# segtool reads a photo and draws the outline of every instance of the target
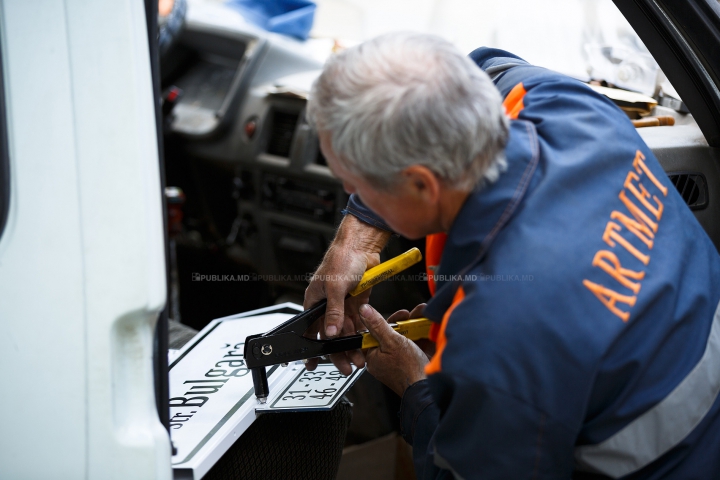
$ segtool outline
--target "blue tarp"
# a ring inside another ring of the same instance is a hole
[[[315,2],[311,0],[229,0],[227,4],[239,10],[246,20],[266,30],[294,37],[304,41],[308,38],[313,23],[316,6]]]

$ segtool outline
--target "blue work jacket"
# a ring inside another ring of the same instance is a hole
[[[576,80],[526,63],[508,52],[481,47],[470,55],[493,79],[504,98],[512,119],[506,152],[507,169],[495,183],[477,188],[467,199],[450,229],[436,277],[437,290],[424,315],[441,324],[437,352],[429,367],[429,378],[409,387],[402,400],[401,417],[404,437],[412,444],[418,478],[548,479],[569,478],[581,471],[632,479],[720,479],[720,314],[720,258],[713,245],[625,114],[607,99]],[[384,229],[385,224],[353,195],[347,212]]]

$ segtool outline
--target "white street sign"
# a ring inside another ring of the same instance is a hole
[[[268,331],[303,310],[300,305],[285,304],[214,320],[181,349],[174,353],[170,369],[170,433],[176,452],[172,459],[175,478],[200,479],[248,428],[256,417],[256,413],[310,410],[328,410],[334,407],[345,392],[364,371],[355,369],[350,376],[344,377],[334,366],[322,364],[313,372],[307,372],[301,362],[267,368],[270,395],[265,405],[258,404],[254,394],[252,376],[243,358],[244,342],[247,336]]]

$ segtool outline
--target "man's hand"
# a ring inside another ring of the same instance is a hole
[[[347,293],[355,287],[366,270],[380,264],[380,252],[390,238],[391,233],[365,223],[351,215],[346,215],[339,228],[336,236],[305,292],[304,308],[308,309],[324,298],[328,298],[325,316],[307,332],[311,337],[320,332],[321,338],[331,338],[341,335],[355,334],[362,324],[357,313],[360,306],[368,302],[371,290],[366,291],[359,295],[345,300]],[[360,368],[365,365],[364,355],[359,350],[330,355],[331,360],[344,375],[348,375],[352,372],[351,362]],[[311,359],[306,366],[309,370],[313,370],[317,364],[317,359]]]
[[[427,355],[412,341],[394,331],[388,324],[410,318],[418,318],[421,314],[424,304],[416,307],[411,314],[405,310],[398,311],[386,321],[378,312],[367,304],[361,306],[359,312],[361,319],[373,336],[379,342],[379,347],[368,350],[366,354],[367,366],[367,371],[391,389],[401,397],[409,386],[425,378],[424,366],[429,362]]]

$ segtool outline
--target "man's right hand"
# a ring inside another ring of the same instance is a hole
[[[358,283],[364,272],[380,263],[380,252],[390,238],[391,233],[368,224],[349,214],[343,220],[334,239],[305,292],[304,308],[308,309],[323,299],[327,298],[326,313],[308,333],[315,336],[319,331],[322,338],[332,338],[341,335],[351,335],[364,328],[363,324],[359,317],[358,310],[361,305],[369,303],[370,289],[359,295],[345,300],[346,296]],[[333,355],[329,357],[343,374],[348,375],[352,372],[351,362],[360,368],[365,364],[364,357],[360,349]],[[311,359],[307,365],[308,370],[313,370],[317,364],[317,359]]]

